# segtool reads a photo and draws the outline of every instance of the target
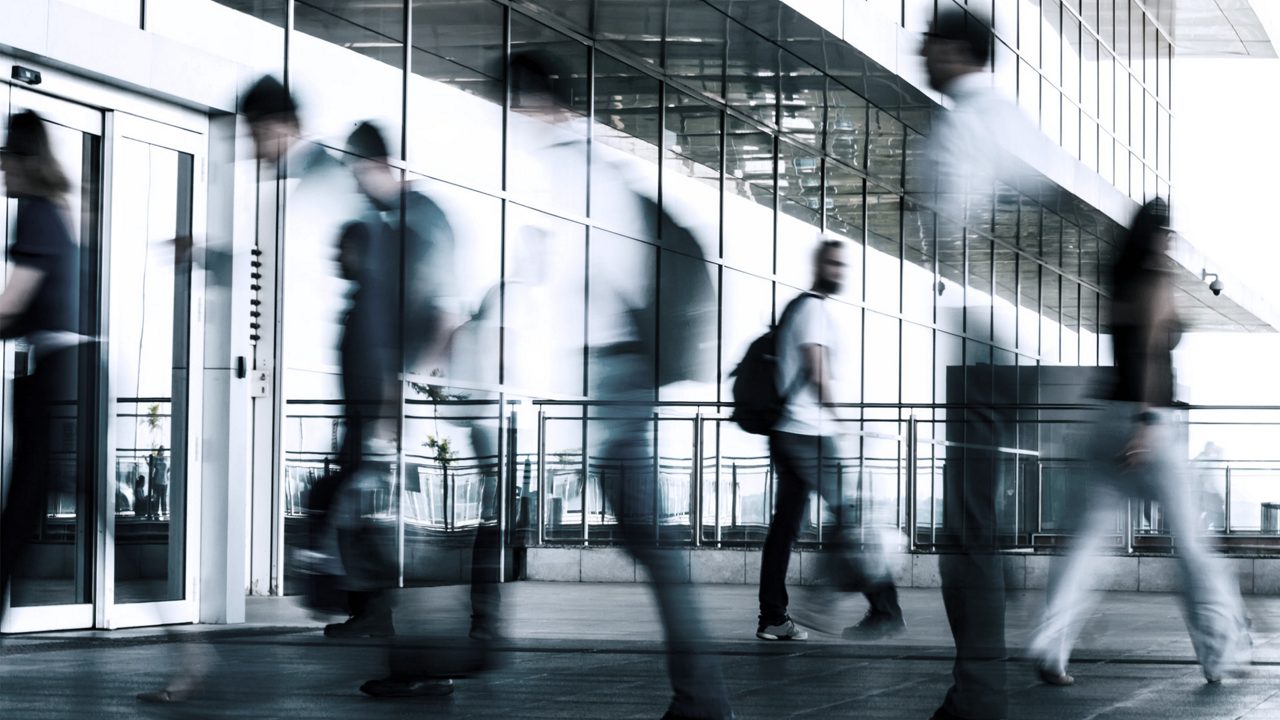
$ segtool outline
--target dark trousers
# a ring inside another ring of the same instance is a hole
[[[895,616],[901,616],[893,581],[886,577],[868,577],[849,547],[846,536],[849,529],[843,521],[853,514],[841,494],[836,478],[837,447],[834,438],[775,432],[770,439],[770,453],[776,472],[774,513],[763,549],[759,593],[761,625],[775,625],[786,621],[789,600],[785,582],[791,554],[805,516],[810,497],[816,490],[837,513],[841,523],[824,556],[830,577],[846,590],[862,590],[874,612]]]
[[[471,430],[471,439],[475,455],[485,461],[489,458],[495,458],[494,463],[483,471],[482,505],[481,520],[474,539],[471,572],[471,600],[473,625],[490,628],[498,622],[500,610],[501,563],[503,548],[502,530],[499,516],[501,505],[498,495],[500,486],[498,475],[501,464],[497,459],[499,451],[497,434],[498,429],[496,425],[474,425]]]
[[[602,463],[600,475],[604,497],[616,516],[623,546],[645,570],[651,580],[666,638],[668,671],[673,690],[670,709],[682,716],[694,718],[723,718],[732,715],[717,659],[708,648],[696,595],[683,566],[674,553],[658,547],[655,536],[655,498],[660,506],[654,457],[653,408],[649,405],[628,405],[593,407],[589,431],[594,437],[590,453],[593,461]],[[597,350],[594,397],[610,401],[647,402],[654,400],[653,360],[642,352]]]
[[[973,720],[993,720],[1005,717],[1007,709],[1005,653],[1005,586],[1002,559],[998,552],[999,459],[996,452],[982,447],[1008,444],[1002,435],[1010,425],[998,412],[987,407],[963,411],[962,435],[953,433],[950,439],[962,439],[965,445],[949,447],[944,480],[945,493],[944,528],[959,537],[958,552],[940,556],[943,600],[956,649],[952,683],[943,706],[955,716]]]
[[[35,373],[14,379],[12,476],[0,523],[0,600],[9,588],[13,575],[27,545],[40,526],[47,510],[50,439],[55,408],[59,397],[75,397],[77,385],[76,363],[79,352],[75,347],[54,352],[38,361]]]

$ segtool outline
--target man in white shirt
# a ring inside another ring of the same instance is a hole
[[[778,365],[777,385],[786,404],[770,438],[770,452],[777,473],[774,515],[763,549],[759,594],[760,610],[757,637],[766,640],[806,640],[807,632],[796,625],[788,615],[788,596],[785,584],[787,568],[810,496],[817,490],[842,521],[852,513],[835,480],[839,455],[836,439],[840,429],[830,407],[843,344],[840,331],[827,304],[827,297],[840,291],[845,276],[846,260],[842,241],[824,240],[816,250],[813,289],[793,300],[784,313],[777,331]],[[845,630],[844,636],[851,639],[878,639],[901,631],[905,627],[892,578],[886,571],[870,574],[842,546],[839,533],[827,560],[835,563],[834,577],[844,588],[863,591],[871,607],[861,622]]]

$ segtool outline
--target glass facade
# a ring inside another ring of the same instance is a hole
[[[847,240],[852,271],[836,307],[847,340],[837,371],[850,434],[844,450],[850,494],[859,488],[867,512],[891,524],[909,515],[905,482],[915,477],[917,518],[941,514],[946,405],[964,401],[974,365],[1017,369],[1022,403],[1041,400],[1041,368],[1090,366],[1105,356],[1099,310],[1105,291],[1098,276],[1120,228],[1099,212],[1065,194],[1031,196],[1003,185],[971,203],[968,219],[938,216],[924,157],[930,114],[877,103],[701,0],[581,4],[557,2],[331,3],[294,1],[286,67],[308,130],[336,152],[353,123],[371,117],[390,137],[398,171],[444,208],[457,240],[455,313],[467,323],[473,361],[412,366],[394,475],[402,480],[387,501],[388,518],[402,527],[405,580],[429,580],[414,559],[443,533],[481,523],[483,481],[505,466],[516,487],[512,510],[537,542],[609,540],[612,516],[596,484],[609,459],[590,457],[590,389],[597,368],[586,349],[609,318],[608,279],[619,268],[672,268],[674,263],[706,262],[718,294],[716,347],[707,352],[708,379],[661,388],[656,465],[664,492],[653,513],[658,539],[726,542],[758,540],[767,526],[772,478],[764,440],[724,421],[730,372],[748,345],[811,280],[812,251],[822,232]],[[1079,60],[1085,40],[1124,81],[1107,84],[1130,105],[1130,67],[1142,68],[1142,54],[1113,63],[1116,41],[1073,7],[1045,3],[997,3],[996,75],[1073,154],[1106,144],[1145,182],[1145,144],[1126,121],[1094,134],[1109,140],[1081,142],[1082,128],[1099,128],[1101,71]],[[342,430],[335,347],[344,294],[324,246],[293,240],[315,216],[284,223],[291,260],[284,274],[284,427],[286,546],[301,543],[300,513],[312,482],[332,468]],[[507,53],[528,49],[553,54],[563,66],[573,117],[553,130],[510,103],[504,69]],[[610,205],[621,167],[633,191],[654,198],[701,242],[703,261],[662,250],[651,233],[651,219]],[[1010,516],[1009,528],[1024,538],[1035,532],[1021,508]],[[273,23],[279,4],[239,8]],[[503,403],[523,398],[513,426]],[[907,460],[908,423],[918,457]],[[1012,484],[1036,484],[1019,470]]]
[[[1166,27],[1160,27],[1136,0],[936,0],[937,4],[951,3],[983,13],[991,19],[996,40],[992,60],[996,86],[1019,105],[1064,152],[1098,173],[1121,192],[1139,203],[1156,196],[1168,197],[1171,188],[1169,160],[1173,47]],[[869,3],[878,14],[914,32],[922,31],[929,15],[922,7],[935,4],[930,0],[842,0],[849,4]]]

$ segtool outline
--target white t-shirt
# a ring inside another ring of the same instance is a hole
[[[820,404],[815,385],[807,380],[803,348],[809,344],[826,348],[827,377],[834,382],[840,365],[841,346],[839,328],[825,300],[817,296],[809,296],[799,300],[800,304],[782,326],[778,339],[778,387],[785,396],[789,391],[783,415],[775,428],[776,431],[812,436],[837,435],[838,429],[831,408],[823,408]]]

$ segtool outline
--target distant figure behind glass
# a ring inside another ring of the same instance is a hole
[[[40,524],[47,505],[51,427],[59,401],[76,396],[78,348],[83,339],[78,332],[76,260],[77,249],[67,224],[63,199],[71,185],[55,158],[44,122],[35,112],[25,111],[12,116],[0,158],[7,196],[18,199],[13,243],[8,251],[14,266],[0,299],[0,338],[23,338],[29,344],[31,371],[18,367],[14,381],[12,478],[0,522],[0,604],[7,593],[20,555]]]
[[[1112,268],[1112,331],[1115,362],[1104,409],[1096,419],[1088,449],[1089,474],[1075,512],[1076,545],[1052,566],[1044,615],[1030,645],[1040,679],[1052,685],[1071,685],[1074,679],[1065,671],[1082,618],[1091,605],[1087,595],[1091,561],[1113,531],[1117,508],[1125,508],[1129,499],[1158,501],[1171,531],[1182,575],[1188,632],[1207,682],[1214,683],[1248,658],[1246,619],[1237,584],[1220,560],[1215,559],[1200,534],[1197,503],[1187,469],[1187,452],[1172,409],[1175,388],[1172,355],[1183,331],[1174,307],[1173,282],[1166,254],[1170,245],[1169,210],[1163,199],[1148,201],[1139,212]]]

